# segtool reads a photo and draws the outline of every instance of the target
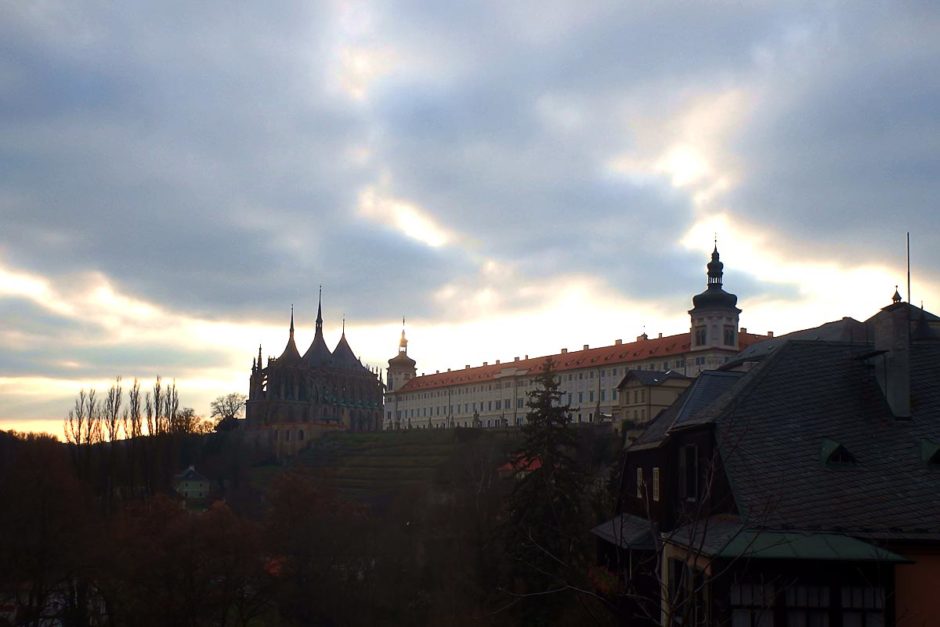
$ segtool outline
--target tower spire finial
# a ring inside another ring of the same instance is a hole
[[[294,334],[294,315],[293,304],[291,304],[291,310],[290,327],[289,331],[290,333],[290,337],[293,338]]]
[[[342,321],[342,334],[344,337],[345,333],[345,314],[343,314]]]
[[[316,322],[316,326],[315,329],[317,333],[322,332],[322,322],[323,324],[322,315],[322,283],[319,287],[318,302],[318,306]]]

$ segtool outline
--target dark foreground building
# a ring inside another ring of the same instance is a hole
[[[246,435],[259,446],[269,448],[278,456],[292,455],[309,445],[310,440],[328,431],[378,431],[381,427],[383,386],[378,373],[366,368],[354,354],[346,339],[345,330],[333,351],[329,350],[323,337],[321,308],[318,304],[315,337],[304,355],[299,354],[294,337],[294,321],[292,312],[287,345],[278,358],[269,357],[266,365],[262,365],[261,347],[252,367],[249,396],[246,406]]]
[[[721,370],[704,373],[627,448],[620,515],[594,529],[603,561],[620,585],[613,593],[628,624],[830,627],[915,626],[940,624],[940,355],[940,319],[895,297],[895,302],[864,323],[846,319],[754,345]]]

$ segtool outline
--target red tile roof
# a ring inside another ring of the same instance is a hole
[[[690,349],[690,333],[683,333],[666,337],[642,339],[635,342],[587,349],[525,359],[419,376],[410,380],[395,392],[409,392],[495,380],[500,375],[509,376],[520,371],[535,373],[539,370],[546,359],[552,358],[556,371],[561,371],[637,362],[655,358],[686,354]],[[739,351],[768,337],[763,335],[739,332]]]

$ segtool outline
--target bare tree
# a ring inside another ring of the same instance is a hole
[[[227,419],[236,419],[240,418],[244,409],[247,398],[244,394],[238,393],[231,393],[226,395],[217,397],[211,404],[211,418],[215,419],[217,423]]]
[[[121,376],[117,376],[114,383],[108,390],[104,403],[103,412],[104,427],[107,435],[107,440],[112,443],[118,438],[121,425],[120,418],[123,399],[123,392],[121,382]]]

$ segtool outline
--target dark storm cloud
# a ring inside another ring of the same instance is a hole
[[[279,321],[291,301],[313,316],[317,285],[325,284],[328,309],[362,319],[444,314],[428,296],[447,283],[473,280],[484,257],[510,262],[528,279],[570,272],[597,275],[632,298],[676,298],[699,288],[704,260],[674,244],[697,217],[688,194],[659,176],[640,183],[610,176],[606,160],[635,145],[630,116],[667,117],[689,93],[728,85],[763,90],[760,112],[742,123],[730,153],[745,165],[744,184],[727,199],[730,211],[760,229],[779,229],[782,241],[805,242],[805,256],[863,262],[860,249],[897,223],[925,233],[930,228],[929,201],[937,196],[937,98],[935,17],[882,8],[872,16],[853,5],[593,4],[573,10],[563,3],[527,8],[430,2],[366,5],[371,27],[327,4],[237,5],[225,3],[100,7],[69,3],[16,13],[0,23],[0,149],[0,250],[4,263],[50,276],[96,269],[134,296],[177,310],[217,318],[248,314]],[[388,195],[414,203],[457,237],[456,243],[435,250],[356,214],[359,192],[385,178]],[[397,51],[362,103],[336,92],[337,59],[344,44]],[[783,59],[769,71],[756,62],[762,50]],[[347,158],[358,147],[372,153],[363,163]],[[759,292],[769,289],[743,277],[737,284]],[[571,108],[571,124],[553,116]],[[851,243],[831,244],[832,232]],[[889,222],[886,206],[901,218]]]
[[[783,60],[772,76],[753,123],[742,128],[734,147],[745,166],[744,184],[731,195],[730,203],[740,215],[759,225],[772,225],[797,258],[827,256],[852,264],[864,262],[902,263],[904,231],[912,231],[916,254],[924,269],[937,267],[940,262],[940,235],[936,228],[936,200],[940,195],[940,76],[936,71],[940,50],[940,14],[921,8],[898,10],[904,5],[882,5],[881,10],[841,19],[837,31],[807,45],[795,58]]]

